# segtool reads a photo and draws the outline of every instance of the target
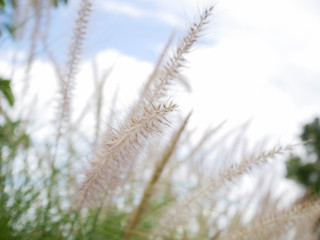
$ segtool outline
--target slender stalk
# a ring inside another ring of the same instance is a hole
[[[275,158],[277,156],[292,150],[295,145],[287,145],[285,146],[280,146],[276,147],[269,151],[261,153],[257,155],[253,155],[243,161],[237,166],[228,169],[222,172],[219,176],[214,178],[206,185],[202,188],[182,202],[170,207],[165,218],[162,222],[159,227],[167,226],[167,229],[172,229],[182,222],[189,218],[189,212],[185,209],[188,209],[192,203],[196,202],[199,198],[210,191],[214,193],[221,189],[221,187],[227,183],[232,181],[246,173],[252,169],[252,168],[261,166],[267,163],[269,159]]]
[[[229,169],[221,173],[218,177],[211,180],[209,184],[205,186],[193,195],[184,203],[183,208],[188,206],[202,195],[209,191],[209,190],[214,191],[218,190],[222,186],[227,182],[229,182],[240,176],[241,176],[251,170],[252,168],[260,166],[267,163],[269,159],[274,158],[279,155],[291,151],[295,145],[287,145],[285,146],[279,146],[274,148],[270,151],[266,152],[263,152],[256,156],[252,156],[242,161],[239,165]]]
[[[113,130],[107,135],[106,135],[99,148],[95,159],[91,164],[91,168],[86,173],[86,178],[83,182],[80,188],[79,202],[80,209],[84,203],[92,202],[93,203],[100,198],[107,192],[111,193],[118,185],[121,178],[121,174],[125,172],[133,163],[143,149],[150,137],[157,133],[161,133],[164,125],[169,125],[170,122],[166,119],[166,116],[177,108],[177,105],[171,103],[167,104],[162,104],[158,106],[151,106],[149,109],[145,107],[143,112],[139,118],[131,119],[129,120],[117,130]]]
[[[168,60],[163,62],[161,61],[155,74],[152,78],[152,82],[148,83],[149,87],[143,91],[144,93],[146,101],[154,104],[162,99],[167,97],[167,93],[169,88],[175,80],[184,80],[183,76],[181,75],[181,71],[185,68],[186,62],[187,62],[185,56],[189,52],[200,37],[201,32],[203,31],[205,27],[208,23],[208,19],[212,14],[214,6],[213,5],[204,9],[200,16],[199,20],[191,25],[186,35],[180,40],[176,49],[172,57],[169,57]]]
[[[61,101],[60,109],[58,117],[57,136],[57,142],[59,142],[59,138],[61,137],[62,133],[69,125],[72,94],[72,90],[75,84],[74,81],[80,56],[82,49],[84,38],[85,38],[89,15],[91,11],[91,5],[92,5],[90,0],[82,0],[80,8],[78,12],[78,16],[75,22],[75,28],[73,34],[72,40],[69,49],[69,53],[67,62],[66,66],[67,66],[66,70],[65,75],[60,81],[60,85]]]
[[[227,236],[221,239],[234,239],[232,240],[241,239],[255,239],[267,233],[269,237],[270,235],[269,233],[272,228],[273,232],[277,232],[277,227],[279,231],[284,230],[286,225],[291,222],[295,222],[296,224],[301,223],[305,221],[310,221],[310,218],[315,217],[317,220],[320,212],[320,199],[314,200],[308,200],[299,204],[294,205],[288,209],[281,211],[270,217],[264,219],[260,222],[254,224],[245,228],[240,229],[236,232],[227,234]]]
[[[126,230],[123,240],[127,240],[131,239],[132,235],[132,233],[135,229],[136,227],[139,223],[145,211],[148,206],[149,202],[150,199],[155,186],[159,179],[164,169],[176,147],[178,141],[191,115],[191,112],[186,118],[176,134],[175,135],[169,145],[161,160],[155,168],[151,178],[147,185],[147,186],[144,191],[143,196],[139,204],[134,212],[133,216]]]

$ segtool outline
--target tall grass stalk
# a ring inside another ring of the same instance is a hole
[[[155,186],[159,179],[164,169],[172,154],[176,147],[178,141],[185,128],[190,116],[190,113],[185,120],[180,128],[172,139],[167,148],[160,161],[156,166],[153,172],[152,176],[145,189],[142,197],[140,202],[137,207],[134,211],[132,218],[130,221],[123,239],[127,240],[131,239],[131,234],[138,224],[145,210],[148,206],[148,202],[149,202],[153,191]]]
[[[55,137],[39,141],[33,123],[21,115],[7,103],[1,89],[0,96],[0,240],[49,240],[53,239],[72,240],[92,240],[113,239],[134,240],[153,239],[158,240],[171,239],[176,240],[277,239],[297,240],[318,238],[317,225],[320,214],[319,198],[287,201],[283,195],[274,197],[275,189],[271,187],[266,193],[255,189],[244,197],[237,195],[236,187],[245,190],[242,180],[249,175],[256,180],[253,169],[260,168],[261,179],[268,173],[265,166],[293,151],[295,145],[276,145],[273,149],[257,151],[241,160],[239,152],[248,152],[244,140],[246,124],[239,132],[229,131],[223,135],[225,121],[214,128],[209,128],[200,137],[197,131],[190,131],[191,114],[183,118],[175,99],[174,89],[181,83],[188,89],[190,85],[183,75],[189,53],[205,31],[213,16],[214,8],[213,4],[206,6],[175,46],[175,34],[170,37],[152,73],[142,86],[137,100],[124,110],[125,114],[117,112],[117,89],[107,109],[104,101],[105,91],[110,91],[108,77],[112,75],[112,69],[106,68],[100,77],[97,67],[93,64],[94,80],[94,88],[84,108],[75,121],[71,121],[76,77],[84,44],[88,27],[93,2],[89,0],[81,0],[69,49],[67,62],[62,69],[49,48],[45,49],[47,56],[56,72],[60,96],[56,121],[52,127]],[[40,29],[33,29],[29,55],[26,60],[26,75],[34,58],[33,54]],[[42,11],[49,11],[37,5],[35,19],[40,19]],[[40,1],[25,1],[27,5]],[[91,132],[83,124],[92,126]],[[230,163],[229,159],[235,159],[235,164]],[[105,110],[110,113],[104,117]],[[67,2],[60,0],[52,3]],[[44,20],[35,24],[42,25]]]

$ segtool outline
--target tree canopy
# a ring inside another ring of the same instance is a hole
[[[289,161],[287,161],[287,177],[294,180],[302,185],[307,188],[310,194],[320,194],[320,121],[318,117],[311,122],[305,125],[301,134],[300,137],[302,141],[306,142],[305,147],[306,152],[306,156],[304,157],[294,155],[290,157]]]

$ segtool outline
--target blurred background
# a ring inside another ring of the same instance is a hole
[[[299,197],[320,192],[320,123],[318,118],[320,107],[320,4],[318,0],[271,0],[267,1],[247,0],[169,0],[92,0],[92,10],[85,27],[75,24],[81,0],[26,1],[0,0],[0,204],[0,210],[9,213],[0,219],[0,239],[9,239],[1,236],[1,229],[9,229],[14,237],[18,231],[24,236],[30,224],[23,220],[25,215],[35,222],[34,232],[40,240],[46,238],[38,232],[46,232],[49,239],[54,239],[57,227],[63,236],[69,230],[67,240],[77,228],[79,240],[82,227],[71,207],[77,184],[81,178],[79,172],[88,167],[103,132],[108,131],[112,121],[116,127],[127,117],[128,109],[139,96],[143,84],[151,74],[169,39],[173,36],[169,55],[205,6],[215,3],[214,11],[200,38],[186,58],[188,62],[183,74],[190,86],[170,89],[170,95],[177,101],[183,116],[193,109],[193,114],[182,143],[173,155],[159,191],[159,202],[149,209],[153,210],[173,196],[177,202],[185,196],[191,195],[216,177],[235,166],[250,152],[264,158],[264,149],[270,146],[314,140],[281,157],[288,162],[279,161],[257,174],[250,165],[246,171],[233,174],[240,179],[229,192],[229,187],[219,186],[227,193],[211,203],[205,196],[202,206],[215,208],[224,214],[199,210],[200,215],[214,217],[204,232],[212,234],[211,227],[217,233],[240,215],[254,216],[254,211],[260,218],[259,204],[268,202],[274,211],[282,199],[285,206]],[[96,221],[103,230],[111,220],[116,222],[114,239],[120,239],[126,226],[127,220],[142,194],[145,185],[163,147],[172,134],[171,129],[149,146],[128,181],[110,202],[115,215],[105,214],[100,222],[91,216],[99,216],[100,212],[87,212],[85,227],[95,233]],[[71,119],[67,134],[59,136],[56,124],[61,105],[60,87],[71,56],[69,50],[73,43],[82,54],[76,59],[76,69],[72,84]],[[76,28],[86,32],[83,43],[74,44]],[[223,131],[216,134],[214,128],[225,122]],[[34,193],[31,200],[19,192]],[[181,119],[173,117],[172,122],[175,127]],[[16,209],[21,209],[20,217],[14,217]],[[20,203],[20,199],[27,199],[26,207]],[[144,229],[147,233],[152,228],[147,224]],[[297,181],[284,180],[285,176]],[[87,235],[96,239],[89,230]],[[278,150],[271,150],[272,157]],[[270,195],[280,197],[271,200]],[[210,139],[212,134],[216,139]]]
[[[251,125],[248,131],[254,140],[272,136],[273,139],[289,141],[295,140],[303,124],[312,120],[320,111],[320,85],[319,81],[320,69],[320,29],[319,2],[315,0],[273,0],[268,2],[248,0],[241,1],[231,0],[215,1],[216,5],[211,21],[195,49],[188,56],[190,68],[186,69],[185,74],[192,88],[192,93],[187,95],[182,91],[174,93],[181,99],[180,107],[184,110],[195,109],[194,116],[198,125],[216,124],[227,118],[229,125],[238,125],[250,119]],[[113,89],[118,88],[118,98],[121,107],[134,99],[141,83],[148,77],[165,44],[173,32],[178,39],[196,14],[211,1],[180,0],[172,1],[149,1],[145,0],[121,1],[110,0],[106,1],[95,0],[87,34],[76,83],[74,111],[79,111],[85,105],[86,97],[93,92],[93,63],[98,76],[112,68],[106,89],[106,101],[110,101]],[[58,2],[60,7],[47,9],[44,5],[38,16],[26,1],[20,1],[18,9],[1,16],[2,33],[0,48],[0,72],[1,76],[13,79],[14,89],[19,97],[25,86],[19,81],[28,71],[28,78],[36,84],[30,84],[30,101],[37,96],[41,116],[50,118],[50,112],[45,114],[44,108],[49,109],[48,101],[56,92],[56,78],[52,58],[61,66],[65,63],[73,25],[79,1]],[[12,37],[4,28],[3,24],[12,24],[24,20],[27,24],[20,24]],[[41,39],[41,43],[33,44],[34,37]]]

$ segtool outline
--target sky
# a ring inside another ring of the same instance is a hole
[[[80,114],[81,107],[86,105],[86,97],[93,93],[92,61],[96,63],[99,77],[105,71],[112,67],[113,69],[107,81],[106,92],[106,102],[112,98],[114,89],[118,89],[120,106],[125,106],[135,98],[143,81],[146,80],[170,35],[175,31],[177,38],[182,36],[189,25],[209,3],[215,2],[215,7],[211,22],[192,52],[187,56],[188,66],[184,73],[192,88],[192,93],[185,93],[182,88],[177,89],[175,96],[183,113],[194,109],[192,124],[204,128],[211,124],[215,125],[227,119],[229,125],[234,126],[250,120],[251,124],[247,134],[253,139],[272,138],[278,141],[287,141],[294,142],[301,129],[302,125],[309,122],[320,113],[320,3],[316,0],[271,0],[267,1],[253,0],[217,0],[213,1],[179,0],[94,0],[88,32],[78,74],[74,105],[74,112]],[[50,31],[48,35],[48,47],[61,65],[65,60],[69,41],[79,1],[73,0],[69,6],[55,10],[52,14]],[[31,71],[32,81],[36,83],[30,91],[40,99],[44,106],[48,106],[48,96],[53,97],[57,90],[56,79],[52,66],[45,57],[43,47],[37,46],[37,56]],[[0,43],[0,74],[9,77],[12,71],[13,64],[11,60],[15,53],[19,53],[16,58],[17,78],[21,77],[26,63],[24,59],[27,53],[28,44],[23,42],[13,43],[7,40]],[[53,116],[48,112],[44,117],[49,119]],[[19,89],[20,84],[17,80],[14,85]]]

